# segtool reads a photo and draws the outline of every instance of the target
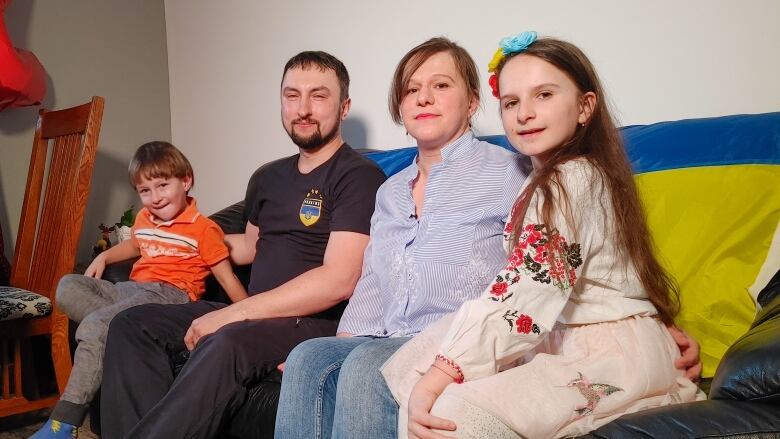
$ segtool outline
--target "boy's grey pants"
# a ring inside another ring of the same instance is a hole
[[[150,303],[167,304],[180,304],[190,302],[187,294],[170,284],[162,282],[122,282],[115,284],[105,280],[79,275],[71,274],[63,277],[59,282],[56,292],[56,304],[70,319],[80,323],[75,335],[78,343],[74,358],[74,364],[66,387],[51,415],[53,419],[77,426],[82,424],[87,412],[87,404],[91,401],[101,384],[103,368],[103,358],[109,323],[115,315],[122,311],[138,305]]]

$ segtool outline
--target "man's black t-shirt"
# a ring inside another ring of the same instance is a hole
[[[348,231],[369,234],[371,217],[373,213],[376,191],[385,179],[383,172],[372,162],[350,148],[344,143],[330,159],[307,174],[300,173],[298,169],[299,154],[266,164],[254,172],[248,184],[245,200],[245,206],[249,222],[260,228],[260,236],[256,244],[256,254],[253,262],[248,292],[252,295],[270,290],[311,269],[321,266],[330,233],[334,231]],[[336,319],[340,317],[344,303],[318,315]]]

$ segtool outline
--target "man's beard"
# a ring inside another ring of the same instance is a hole
[[[304,150],[315,150],[320,148],[332,140],[336,135],[338,129],[338,125],[335,125],[330,131],[323,135],[321,131],[319,122],[313,121],[316,125],[316,131],[308,137],[299,136],[295,131],[295,125],[300,120],[294,120],[291,125],[291,129],[287,132],[293,142],[300,148]]]

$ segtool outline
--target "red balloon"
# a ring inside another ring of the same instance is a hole
[[[0,111],[8,107],[15,107],[37,105],[41,103],[46,93],[46,75],[45,70],[35,55],[28,51],[14,48],[8,34],[4,19],[4,10],[11,1],[0,0]]]

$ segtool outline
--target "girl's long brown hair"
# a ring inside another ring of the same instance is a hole
[[[572,139],[564,145],[554,150],[539,168],[535,168],[530,183],[517,199],[512,213],[513,243],[519,235],[524,218],[533,194],[538,190],[543,196],[541,216],[549,234],[553,229],[552,213],[555,208],[562,210],[568,222],[574,220],[565,212],[570,212],[568,196],[560,183],[560,165],[572,159],[581,158],[588,160],[596,170],[595,178],[601,178],[610,196],[614,217],[618,254],[630,259],[641,282],[664,323],[671,324],[679,309],[679,292],[676,282],[663,268],[654,255],[653,246],[646,219],[623,143],[607,107],[605,95],[599,79],[592,64],[580,49],[568,42],[550,38],[540,38],[529,46],[522,54],[534,56],[548,62],[558,68],[574,81],[581,93],[593,92],[596,96],[596,103],[590,118],[584,125],[578,127]],[[505,64],[513,55],[509,55],[497,66],[499,75]],[[558,205],[554,205],[554,193],[559,194]]]

